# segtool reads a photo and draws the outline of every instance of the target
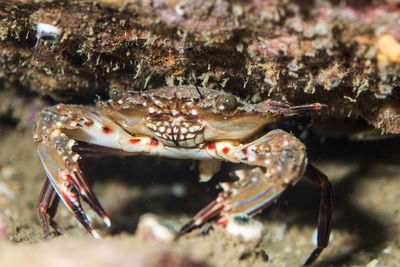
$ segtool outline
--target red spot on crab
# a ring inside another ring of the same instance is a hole
[[[159,142],[157,139],[153,138],[152,138],[150,142],[150,145],[154,146],[158,146]]]
[[[241,150],[244,155],[247,155],[247,149],[249,148],[246,147]]]
[[[228,219],[224,217],[222,217],[217,220],[217,224],[222,226],[225,227],[226,227],[228,223]]]
[[[70,174],[68,173],[66,172],[68,171],[62,171],[61,174],[62,178],[64,181],[68,181],[68,182],[72,180],[72,178]]]
[[[109,134],[115,131],[110,127],[105,125],[102,127],[102,130],[104,134]]]
[[[128,141],[132,144],[136,144],[140,142],[142,140],[139,138],[133,138]]]
[[[230,152],[230,148],[226,147],[225,146],[222,150],[222,151],[224,154],[228,154]]]
[[[207,146],[208,150],[215,150],[216,148],[216,144],[215,143],[211,143]]]

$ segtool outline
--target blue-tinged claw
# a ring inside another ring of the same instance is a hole
[[[63,133],[54,134],[39,143],[37,148],[38,154],[47,175],[50,185],[46,182],[43,188],[39,205],[40,216],[45,236],[48,237],[49,233],[47,215],[50,217],[50,224],[54,227],[55,223],[52,220],[55,214],[55,210],[53,210],[54,202],[57,201],[54,191],[85,229],[94,237],[98,239],[100,238],[99,234],[94,230],[81,205],[80,198],[87,202],[92,209],[100,216],[107,227],[110,227],[111,223],[108,217],[90,188],[83,175],[78,163],[79,155],[73,152],[72,148],[76,143],[74,140],[70,139]],[[54,228],[59,232],[60,228]]]
[[[287,188],[279,183],[278,184],[274,178],[266,178],[266,175],[259,166],[250,170],[239,170],[234,173],[239,179],[232,183],[223,183],[219,185],[223,190],[218,196],[216,200],[213,201],[201,210],[186,224],[182,227],[178,234],[181,235],[201,226],[207,221],[214,218],[219,217],[218,223],[225,225],[228,218],[231,218],[236,215],[249,217],[253,215],[269,205]]]

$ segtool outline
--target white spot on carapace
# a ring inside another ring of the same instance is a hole
[[[160,100],[156,99],[154,99],[154,104],[160,107],[161,105],[162,107],[162,102]]]
[[[194,133],[198,131],[200,128],[199,126],[192,126],[189,128],[189,132],[192,133]]]
[[[76,144],[76,142],[75,141],[71,139],[72,140],[69,140],[67,144],[68,148],[70,148]]]
[[[283,146],[287,146],[289,143],[286,139],[283,143]]]
[[[146,126],[151,129],[155,131],[156,129],[157,131],[157,128],[154,124],[150,123],[147,123]]]
[[[73,161],[76,162],[79,160],[80,156],[77,154],[75,154],[72,158]]]
[[[190,133],[186,135],[187,140],[188,139],[191,139],[195,137],[195,134],[190,134]]]

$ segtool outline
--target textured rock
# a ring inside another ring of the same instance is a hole
[[[294,104],[320,102],[328,104],[329,108],[324,116],[340,119],[348,117],[360,117],[383,132],[400,133],[400,118],[399,109],[400,66],[399,59],[400,33],[399,29],[400,9],[398,1],[302,1],[296,0],[276,1],[229,1],[223,0],[169,1],[165,0],[109,1],[104,0],[99,2],[85,1],[36,1],[0,2],[0,64],[0,80],[5,90],[19,88],[30,90],[59,100],[85,96],[90,102],[96,93],[102,94],[111,86],[127,87],[142,90],[163,85],[190,84],[232,91],[245,98],[255,101],[270,98],[285,100]]]

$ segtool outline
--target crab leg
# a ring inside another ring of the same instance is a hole
[[[58,234],[63,234],[63,231],[57,224],[53,219],[55,215],[59,201],[59,199],[56,195],[56,193],[54,189],[47,179],[44,184],[41,192],[38,206],[40,219],[44,234],[46,240],[50,235],[49,226],[49,222],[52,227],[56,230]],[[48,214],[49,218],[46,218]]]
[[[320,202],[318,222],[317,239],[317,247],[312,253],[303,265],[311,265],[317,258],[321,253],[327,246],[329,242],[330,233],[331,229],[331,221],[333,209],[334,201],[334,195],[332,187],[327,177],[311,164],[308,164],[306,169],[305,176],[310,180],[321,187],[321,198]]]
[[[231,161],[246,163],[250,165],[261,166],[248,170],[239,170],[234,173],[239,178],[236,182],[230,183],[222,183],[221,186],[223,190],[216,199],[194,216],[194,218],[181,229],[180,235],[200,226],[206,221],[214,217],[220,216],[219,222],[223,223],[230,215],[246,216],[250,216],[260,211],[274,201],[285,190],[288,185],[294,185],[303,175],[307,161],[305,150],[305,146],[297,139],[291,135],[281,130],[274,130],[249,144],[236,146],[232,143],[224,142],[215,143],[212,147],[215,151],[210,151],[210,145],[207,149],[217,157],[222,157]],[[260,167],[266,168],[265,173]]]

